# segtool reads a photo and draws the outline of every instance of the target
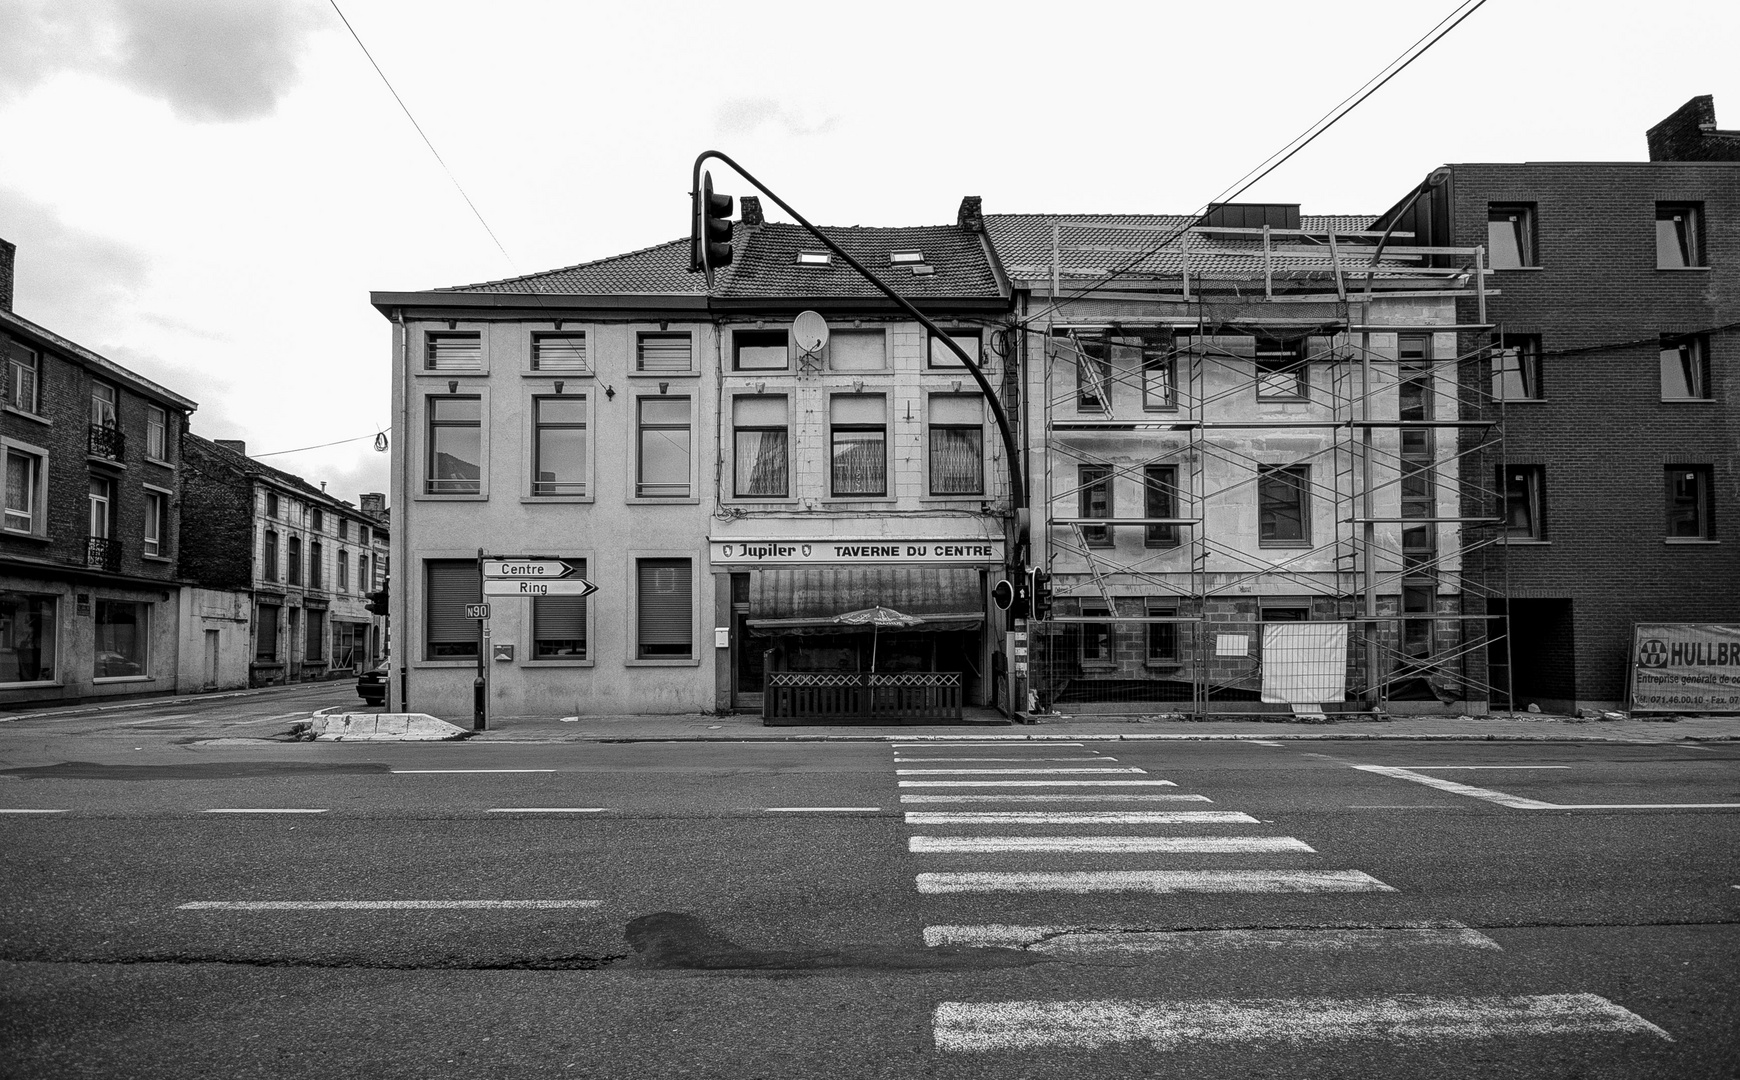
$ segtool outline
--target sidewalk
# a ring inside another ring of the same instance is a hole
[[[1174,740],[1260,739],[1265,740],[1412,740],[1663,743],[1740,741],[1740,716],[1705,716],[1660,720],[1595,720],[1527,713],[1486,717],[1415,717],[1323,723],[1040,716],[1031,724],[964,726],[852,726],[764,727],[759,716],[693,714],[568,717],[504,717],[492,719],[489,730],[469,736],[473,742],[622,742],[667,741],[790,742],[885,741]]]

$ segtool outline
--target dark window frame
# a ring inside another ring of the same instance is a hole
[[[1665,534],[1668,542],[1710,542],[1715,540],[1713,469],[1709,464],[1672,464],[1664,466]]]
[[[590,425],[591,415],[587,394],[557,394],[553,395],[534,395],[531,400],[532,410],[530,496],[536,498],[585,498],[588,494],[587,476],[592,466]],[[571,481],[541,479],[546,451],[544,437],[547,432],[567,432],[580,431],[581,460],[580,479]],[[579,405],[581,420],[546,420],[543,407],[550,402],[567,405]]]
[[[484,403],[481,394],[463,394],[431,395],[426,396],[425,464],[422,492],[425,496],[436,495],[480,496],[483,492],[484,464],[487,452],[483,423]],[[473,429],[477,434],[477,477],[443,477],[437,475],[440,458],[440,433],[449,431],[458,432]],[[477,410],[475,417],[442,417],[443,403],[475,402]]]
[[[1259,547],[1273,547],[1310,548],[1313,533],[1311,509],[1311,465],[1267,465],[1259,467],[1257,482]],[[1281,535],[1283,522],[1280,515],[1288,501],[1297,508],[1298,535]],[[1293,493],[1290,501],[1281,497],[1289,492]]]
[[[1499,516],[1499,534],[1504,541],[1545,542],[1547,538],[1545,479],[1544,466],[1536,464],[1506,463],[1498,472]],[[1519,508],[1528,519],[1522,525],[1517,524]]]
[[[1541,336],[1537,334],[1507,334],[1494,336],[1491,358],[1491,375],[1490,392],[1494,401],[1511,402],[1545,400],[1542,364]],[[1508,386],[1513,382],[1520,384],[1521,394],[1514,397],[1508,393]]]
[[[694,399],[686,395],[650,394],[637,397],[635,407],[635,482],[634,497],[638,499],[667,500],[691,499],[694,495],[695,473]],[[649,482],[646,478],[648,437],[659,433],[681,431],[684,437],[686,465],[681,483],[667,482]],[[685,420],[680,424],[667,421],[647,422],[645,410],[648,404],[666,404],[681,401],[685,407]]]
[[[1078,464],[1077,473],[1078,516],[1082,518],[1097,518],[1110,519],[1115,516],[1114,485],[1115,470],[1110,464],[1098,463]],[[1115,526],[1103,524],[1079,525],[1084,543],[1089,547],[1115,547]],[[1096,509],[1094,502],[1096,497],[1103,497],[1103,508]]]
[[[1488,204],[1487,268],[1496,270],[1536,268],[1540,266],[1537,237],[1538,221],[1537,204],[1532,202],[1494,202]],[[1506,225],[1510,234],[1502,262],[1497,246],[1492,243],[1492,227],[1496,224]],[[1511,261],[1509,257],[1512,246],[1516,252],[1516,261]]]
[[[1178,466],[1174,464],[1151,464],[1144,466],[1144,517],[1152,517],[1178,518]],[[1144,547],[1151,549],[1169,549],[1178,547],[1181,543],[1180,526],[1148,524],[1144,530]]]
[[[772,330],[764,329],[741,328],[732,330],[732,370],[740,372],[765,373],[790,372],[794,352],[789,334],[785,329]],[[760,354],[769,353],[776,349],[779,353],[779,364],[759,363],[745,364],[745,353],[751,353],[750,360],[771,359]]]
[[[1714,400],[1709,359],[1709,340],[1707,335],[1662,335],[1660,345],[1661,401],[1665,403],[1694,402],[1708,402]],[[1676,392],[1670,393],[1670,384]]]
[[[1704,208],[1701,202],[1656,202],[1655,207],[1656,237],[1656,269],[1704,269],[1708,267],[1704,243],[1703,226]],[[1668,226],[1668,232],[1664,235],[1663,225]],[[1664,251],[1669,258],[1664,260]]]

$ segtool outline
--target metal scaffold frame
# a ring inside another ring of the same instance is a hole
[[[1249,638],[1268,622],[1267,600],[1304,596],[1304,620],[1347,625],[1343,708],[1375,712],[1398,708],[1394,694],[1465,710],[1510,703],[1508,630],[1494,603],[1508,608],[1502,490],[1479,479],[1502,477],[1504,403],[1488,370],[1503,335],[1485,319],[1484,249],[1390,246],[1408,234],[1196,226],[1175,230],[1144,269],[1126,269],[1072,300],[1061,291],[1066,251],[1140,250],[1063,242],[1066,230],[1161,229],[1086,221],[1053,226],[1051,303],[1022,327],[1038,421],[1034,530],[1035,564],[1051,572],[1058,609],[1030,626],[1031,688],[1039,710],[1209,715],[1286,713],[1288,704],[1254,704],[1263,694],[1261,659],[1250,661]],[[1300,489],[1303,542],[1284,548],[1253,542],[1260,489],[1279,472]],[[1112,490],[1142,491],[1142,515],[1117,514]],[[1131,628],[1143,631],[1146,658],[1138,669],[1127,640]],[[1456,322],[1457,301],[1473,300],[1474,322]],[[1294,703],[1293,712],[1316,713],[1325,703]],[[1240,626],[1233,609],[1259,613]]]

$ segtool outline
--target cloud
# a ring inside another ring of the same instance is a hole
[[[195,122],[236,122],[269,115],[296,81],[298,63],[307,38],[318,22],[318,12],[304,0],[288,3],[238,3],[231,0],[18,0],[8,32],[0,36],[0,97],[19,95],[63,71],[88,72],[111,78],[141,94],[165,101],[178,118]]]
[[[813,122],[773,98],[767,97],[740,97],[725,100],[716,111],[716,122],[722,134],[751,134],[763,127],[772,124],[792,137],[812,137],[829,133],[838,127],[838,117],[827,116]]]
[[[24,317],[77,340],[84,334],[106,333],[108,317],[130,312],[150,273],[151,262],[142,250],[117,240],[80,229],[65,223],[52,207],[13,190],[0,187],[0,236],[17,244],[14,309]]]

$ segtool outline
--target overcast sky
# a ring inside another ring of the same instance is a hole
[[[468,283],[586,261],[685,235],[690,163],[703,148],[729,152],[818,224],[949,223],[963,194],[983,195],[987,212],[1190,212],[1315,121],[1457,6],[1456,0],[1172,3],[679,3],[339,0],[340,6],[506,250],[486,234],[326,0],[0,0],[0,236],[18,244],[16,311],[201,403],[192,429],[210,438],[244,438],[255,455],[372,435],[390,426],[389,330],[367,293]],[[1714,94],[1720,125],[1740,129],[1740,2],[1661,0],[1645,5],[1558,0],[1490,0],[1428,53],[1244,198],[1302,203],[1306,213],[1378,213],[1444,161],[1647,160],[1644,131],[1694,95]],[[387,487],[387,458],[362,441],[267,459],[347,498]],[[716,187],[739,195],[750,189],[714,168]]]

